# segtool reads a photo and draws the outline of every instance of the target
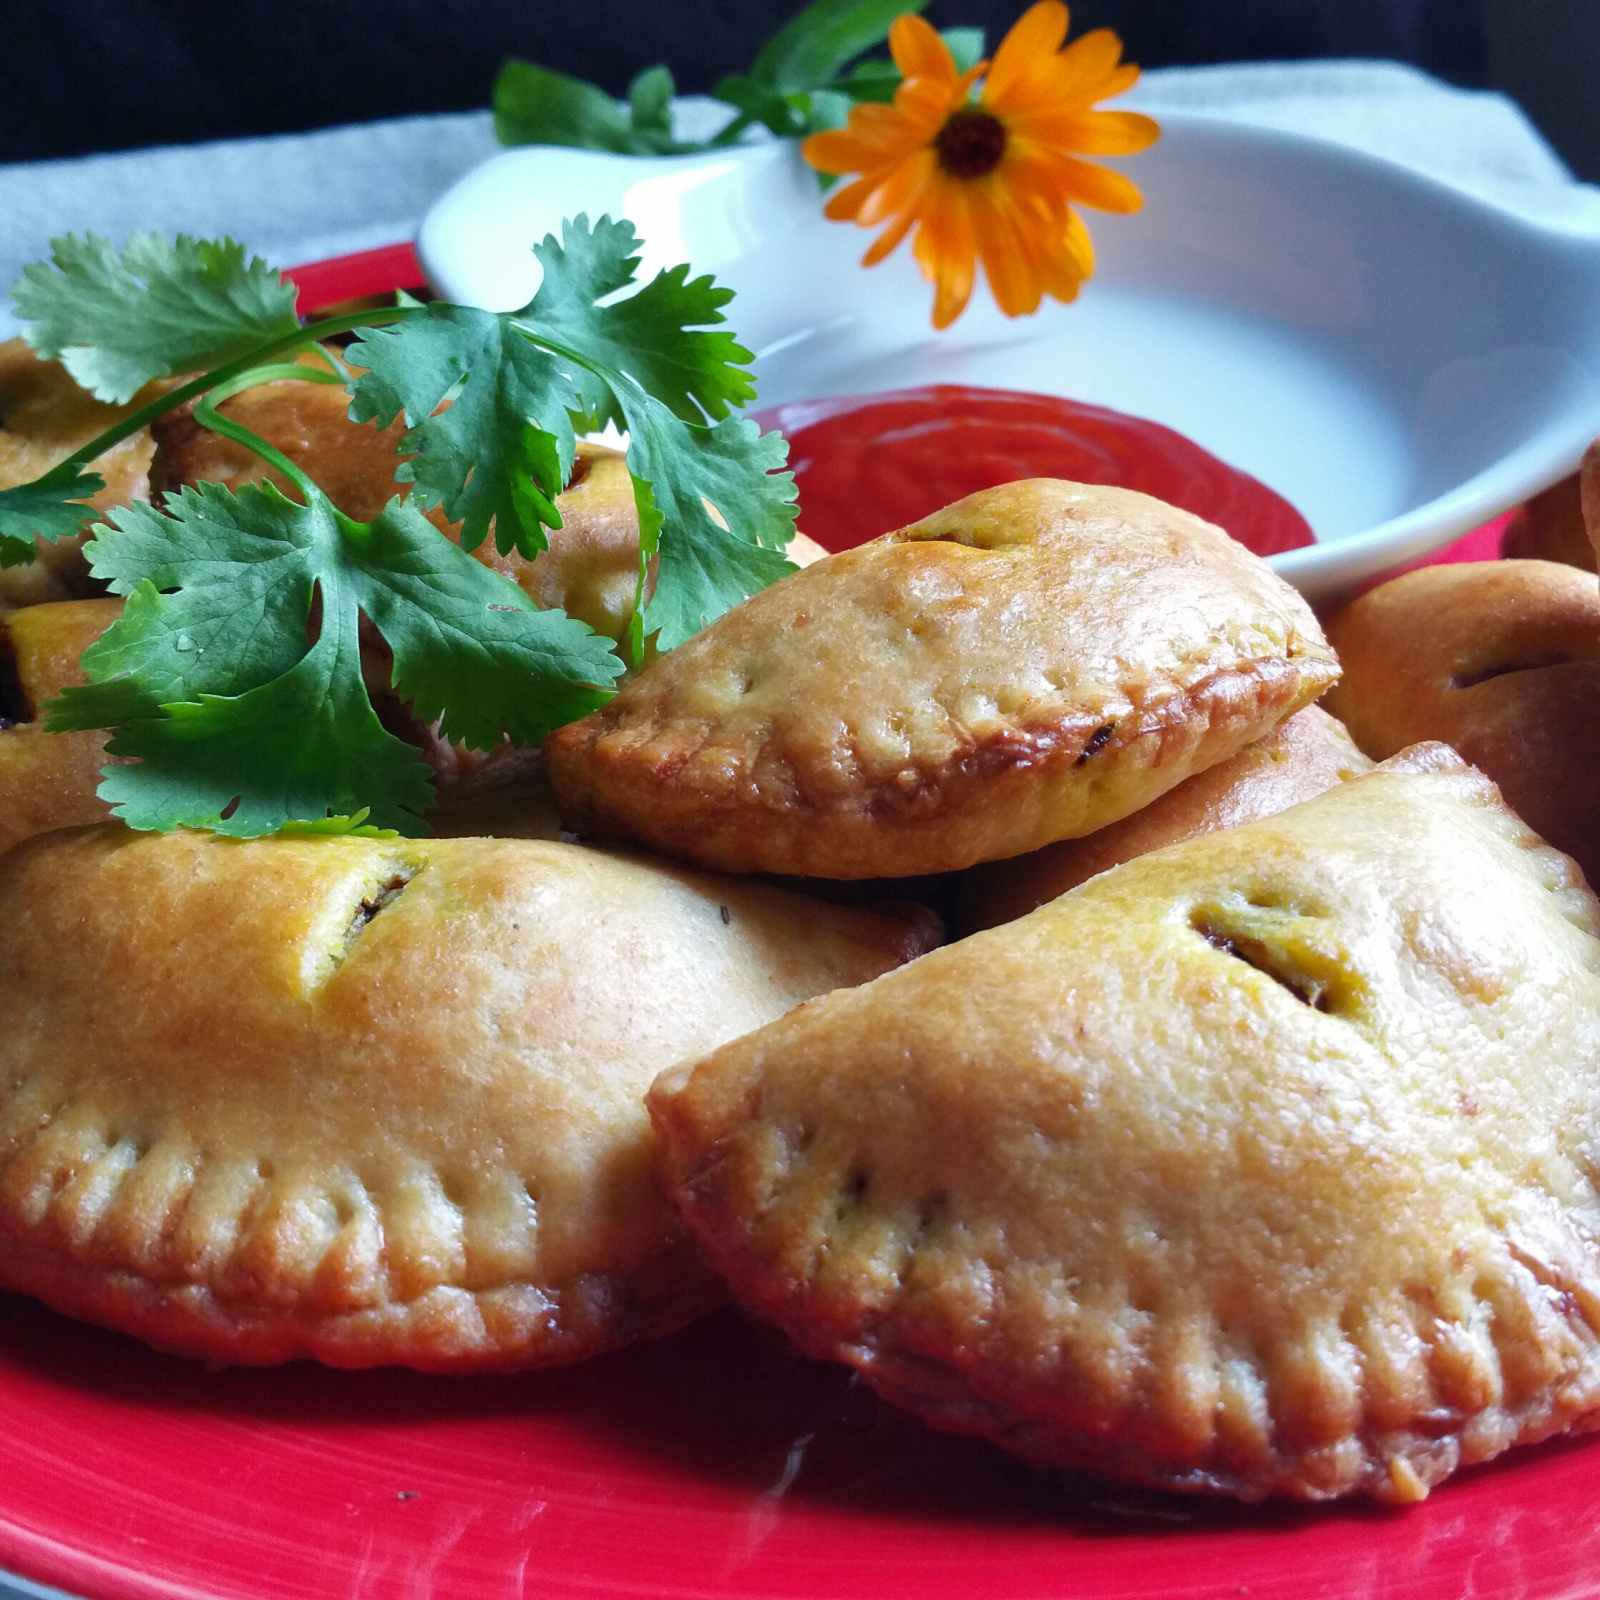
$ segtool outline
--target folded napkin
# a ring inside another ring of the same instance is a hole
[[[487,111],[391,120],[301,134],[161,148],[69,160],[0,166],[0,288],[9,288],[24,264],[44,256],[51,235],[93,230],[118,241],[135,229],[234,236],[274,263],[289,265],[410,238],[429,205],[447,185],[497,150]],[[1458,90],[1400,64],[1338,61],[1150,71],[1126,102],[1158,114],[1165,110],[1195,111],[1333,139],[1411,165],[1476,194],[1549,223],[1600,230],[1600,188],[1578,184],[1516,105],[1499,94]],[[706,100],[680,102],[679,118],[686,131],[726,115]],[[0,336],[14,331],[15,319],[0,306]]]

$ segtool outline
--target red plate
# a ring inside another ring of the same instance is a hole
[[[508,1379],[446,1380],[390,1371],[345,1375],[312,1368],[210,1372],[0,1295],[0,1399],[7,1438],[0,1460],[0,1566],[89,1597],[151,1597],[448,1597],[457,1600],[623,1596],[846,1600],[1092,1597],[1513,1597],[1542,1600],[1600,1592],[1600,1520],[1593,1513],[1600,1448],[1556,1444],[1462,1476],[1415,1510],[1213,1506],[1036,1474],[982,1444],[933,1435],[878,1403],[840,1370],[800,1362],[729,1314],[663,1343],[573,1369]],[[410,252],[394,250],[298,272],[311,304],[360,295],[415,279]],[[1498,530],[1487,530],[1446,558],[1492,555]]]

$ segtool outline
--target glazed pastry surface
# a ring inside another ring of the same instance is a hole
[[[36,833],[104,820],[111,813],[97,795],[107,734],[96,731],[50,733],[38,719],[39,710],[64,688],[84,681],[78,663],[83,651],[119,616],[121,601],[104,599],[43,603],[0,614],[0,853]]]
[[[1540,844],[1481,777],[1442,746],[1425,746],[1273,818],[1188,841],[1117,867],[1019,921],[962,940],[860,989],[830,996],[659,1080],[649,1095],[665,1182],[696,1237],[744,1304],[938,1426],[986,1436],[1023,1456],[1170,1489],[1315,1499],[1355,1493],[1413,1502],[1459,1467],[1600,1419],[1600,909],[1568,860]]]
[[[270,1363],[307,1355],[343,1367],[395,1362],[431,1369],[510,1368],[572,1360],[680,1325],[721,1297],[656,1189],[642,1093],[659,1067],[706,1051],[837,985],[863,981],[927,947],[937,932],[929,914],[876,914],[549,842],[281,837],[243,843],[195,833],[138,836],[110,826],[33,839],[0,860],[0,1283],[169,1349],[227,1362]]]
[[[567,823],[583,833],[629,838],[708,867],[840,878],[928,874],[1013,855],[1105,827],[1249,744],[1331,684],[1338,667],[1303,599],[1221,530],[1136,492],[1036,478],[981,492],[912,525],[786,578],[726,614],[626,684],[607,706],[548,740],[551,777]]]

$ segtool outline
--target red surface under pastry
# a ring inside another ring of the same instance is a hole
[[[1600,1443],[1558,1443],[1461,1475],[1416,1509],[1224,1505],[1147,1495],[1037,1474],[985,1444],[935,1435],[877,1401],[841,1370],[798,1360],[729,1313],[671,1339],[572,1369],[508,1378],[451,1380],[399,1372],[340,1373],[311,1368],[213,1372],[0,1295],[0,1396],[7,1438],[0,1454],[0,1567],[100,1600],[358,1600],[554,1600],[622,1596],[669,1600],[1034,1600],[1133,1600],[1400,1600],[1554,1600],[1600,1590],[1600,1519],[1593,1514]],[[372,291],[369,254],[353,277],[321,264],[315,304]],[[1497,552],[1503,518],[1435,559],[1491,559]]]

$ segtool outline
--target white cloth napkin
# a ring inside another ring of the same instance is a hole
[[[24,264],[46,256],[48,239],[60,233],[94,231],[119,241],[136,229],[236,237],[273,263],[286,266],[410,238],[429,205],[447,185],[497,150],[487,112],[395,119],[304,134],[159,148],[70,160],[0,166],[0,290],[8,291]],[[1189,110],[1335,139],[1416,167],[1481,196],[1550,222],[1600,231],[1600,188],[1578,184],[1515,104],[1499,94],[1457,90],[1402,64],[1337,61],[1152,70],[1125,103],[1152,111]],[[712,116],[710,102],[686,100],[679,109],[686,130]],[[7,303],[0,307],[0,336],[15,330]]]

